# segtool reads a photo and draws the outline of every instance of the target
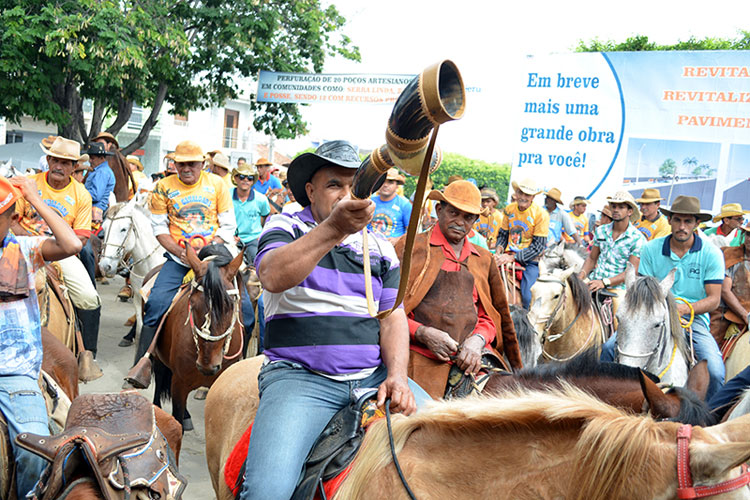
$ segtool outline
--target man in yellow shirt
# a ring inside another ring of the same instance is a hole
[[[229,173],[232,169],[229,158],[221,152],[216,152],[211,159],[211,172],[221,178],[227,186],[230,192],[235,187],[232,181],[232,177]]]
[[[589,242],[592,240],[589,228],[589,223],[588,218],[585,213],[589,202],[584,196],[576,196],[570,204],[569,206],[571,210],[569,214],[575,228],[582,240]],[[574,242],[573,238],[565,234],[566,241],[570,242]]]
[[[483,209],[487,210],[487,215],[480,215],[474,225],[474,229],[486,239],[488,249],[494,250],[497,242],[497,237],[503,218],[502,212],[496,209],[499,202],[499,198],[495,190],[491,188],[486,187],[481,190],[481,202]]]
[[[81,157],[79,143],[59,136],[47,149],[42,143],[41,148],[47,155],[49,170],[31,176],[37,186],[40,195],[44,202],[58,213],[73,230],[84,246],[91,235],[92,209],[92,199],[84,185],[72,178],[73,171]],[[101,308],[101,301],[90,276],[79,256],[72,256],[58,261],[62,272],[62,277],[76,311],[76,315],[81,324],[81,332],[85,348],[96,355]],[[19,214],[19,221],[13,228],[16,234],[42,235],[51,235],[50,228],[30,203],[21,198],[16,204],[16,210]]]
[[[639,205],[642,215],[640,219],[635,225],[638,230],[642,232],[648,241],[671,234],[671,228],[666,217],[659,211],[660,201],[665,200],[661,196],[659,190],[654,188],[646,188],[643,192],[640,198],[635,200]]]
[[[546,247],[549,230],[549,216],[546,210],[533,202],[534,197],[541,192],[533,179],[528,178],[518,182],[512,181],[516,201],[505,207],[503,220],[498,235],[496,250],[496,264],[501,265],[516,262],[525,268],[521,282],[521,291],[523,307],[528,310],[530,305],[531,295],[531,288],[539,276],[538,260]]]
[[[143,326],[136,355],[136,362],[145,354],[154,337],[162,316],[166,313],[184,278],[190,269],[186,259],[186,251],[180,243],[196,245],[196,241],[203,244],[222,244],[234,241],[236,224],[231,194],[222,178],[203,170],[205,157],[200,145],[191,141],[183,141],[176,146],[174,157],[177,174],[168,176],[158,181],[153,191],[150,203],[152,215],[152,227],[157,239],[165,250],[166,262],[157,277],[144,309]],[[150,384],[150,372],[142,378],[127,377],[127,381],[140,389]]]

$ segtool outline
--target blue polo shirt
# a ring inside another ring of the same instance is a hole
[[[115,176],[107,160],[87,174],[84,183],[92,198],[92,205],[106,212],[109,205],[109,196],[115,186]]]
[[[269,175],[269,179],[265,182],[262,182],[259,178],[253,185],[253,189],[258,192],[265,195],[269,189],[282,189],[282,185],[280,179],[273,175]]]
[[[671,235],[653,240],[645,244],[641,252],[639,274],[646,276],[652,276],[660,280],[664,279],[672,269],[676,269],[674,285],[671,290],[674,296],[683,298],[691,303],[706,298],[705,284],[722,284],[724,277],[724,259],[721,250],[695,233],[693,245],[681,259],[675,255],[670,248]],[[708,327],[710,323],[708,312],[696,316],[695,320],[699,320]]]
[[[244,202],[238,199],[236,187],[232,191],[232,198],[237,226],[237,235],[244,244],[259,238],[262,231],[261,216],[268,216],[270,212],[270,208],[268,200],[266,196],[251,189],[248,197]]]

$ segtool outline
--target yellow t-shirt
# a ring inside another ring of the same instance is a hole
[[[652,222],[642,217],[634,226],[642,232],[648,241],[671,234],[671,227],[667,219],[663,214],[659,214],[659,217],[653,222]]]
[[[532,203],[528,209],[524,211],[520,211],[516,203],[512,203],[503,210],[504,216],[500,228],[509,231],[508,245],[508,249],[515,250],[520,250],[529,246],[534,236],[548,237],[549,229],[549,216],[546,210],[536,204]]]
[[[136,184],[137,189],[140,191],[142,187],[144,181],[148,182],[149,178],[144,173],[139,170],[134,170],[136,171],[132,171],[133,178]]]
[[[497,236],[500,229],[503,218],[502,212],[498,210],[494,210],[489,216],[480,215],[474,225],[475,231],[482,235],[486,240],[489,248],[494,248],[497,240]]]
[[[54,209],[78,235],[89,237],[91,233],[92,205],[92,199],[89,193],[83,185],[71,177],[68,185],[59,190],[52,188],[47,182],[47,172],[40,172],[29,177],[35,181],[40,195],[45,204]],[[32,206],[25,199],[20,198],[16,205],[16,211],[20,217],[20,225],[33,235],[46,235],[51,234],[49,227]]]
[[[577,217],[573,212],[570,212],[569,215],[573,224],[577,231],[579,235],[582,239],[589,234],[589,227],[588,216],[584,213]],[[572,237],[566,234],[563,229],[563,234],[565,241],[571,243],[575,241]]]
[[[170,233],[176,242],[196,236],[201,236],[210,242],[219,227],[218,214],[232,210],[232,202],[230,192],[221,178],[214,174],[202,172],[197,183],[189,186],[181,182],[178,175],[171,175],[162,179],[156,184],[150,200],[150,210],[155,215],[167,215]]]

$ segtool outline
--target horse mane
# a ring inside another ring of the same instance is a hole
[[[657,279],[651,276],[639,276],[632,285],[628,286],[624,299],[629,311],[642,309],[648,314],[654,315],[656,304],[662,301],[666,301],[669,319],[669,326],[672,339],[686,360],[689,359],[689,355],[675,300],[670,290],[665,298],[661,290],[660,283]]]
[[[598,348],[594,347],[586,350],[579,355],[566,362],[558,363],[545,363],[533,368],[524,368],[516,374],[519,378],[555,381],[559,379],[565,379],[577,377],[604,377],[621,380],[639,380],[640,372],[644,374],[655,383],[659,383],[659,378],[654,375],[637,368],[615,363],[601,362],[599,357]]]
[[[680,407],[678,415],[667,420],[692,425],[705,426],[712,426],[719,422],[718,416],[711,411],[706,402],[702,400],[691,390],[680,387],[671,387],[666,394],[676,394],[680,402]]]
[[[575,243],[566,242],[564,246],[564,252],[571,251],[575,253],[580,257],[585,260],[588,258],[588,253],[586,249],[582,247]]]
[[[528,311],[517,305],[510,305],[510,316],[515,328],[519,347],[521,352],[521,356],[524,361],[529,360],[535,355],[534,347],[540,343],[536,340],[537,334],[532,324],[528,319]]]
[[[224,245],[216,244],[203,246],[198,255],[201,260],[205,260],[207,257],[214,256],[208,263],[206,272],[200,281],[200,285],[203,287],[204,295],[208,309],[211,315],[211,321],[213,325],[219,325],[222,319],[227,314],[232,312],[232,301],[226,290],[221,273],[220,268],[226,266],[231,262],[232,257],[229,251]]]
[[[660,429],[660,425],[648,416],[634,416],[607,404],[564,382],[560,389],[541,391],[521,389],[504,394],[502,398],[476,396],[450,401],[435,401],[409,418],[396,414],[392,419],[392,432],[396,454],[401,452],[412,433],[419,431],[444,434],[447,438],[487,433],[492,429],[549,429],[553,425],[562,428],[582,428],[581,435],[573,452],[575,489],[576,499],[607,498],[622,498],[625,489],[635,498],[644,467],[650,469],[659,454],[650,453],[653,447],[659,446],[659,437],[669,431]],[[391,464],[386,423],[382,418],[370,427],[349,476],[342,485],[335,499],[361,498],[365,488],[372,477]]]
[[[573,300],[581,314],[586,314],[591,310],[592,304],[591,292],[589,290],[587,285],[578,277],[576,273],[571,273],[567,279],[567,283],[571,291]]]
[[[130,205],[134,207],[134,210],[138,211],[149,219],[151,215],[146,208],[141,206],[136,203],[131,204],[127,201],[123,202],[119,202],[112,205],[107,209],[106,216],[110,218],[114,218],[126,207]]]

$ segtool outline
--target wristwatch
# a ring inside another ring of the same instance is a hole
[[[608,278],[603,278],[602,281],[605,287],[608,288],[611,286],[611,280]]]

